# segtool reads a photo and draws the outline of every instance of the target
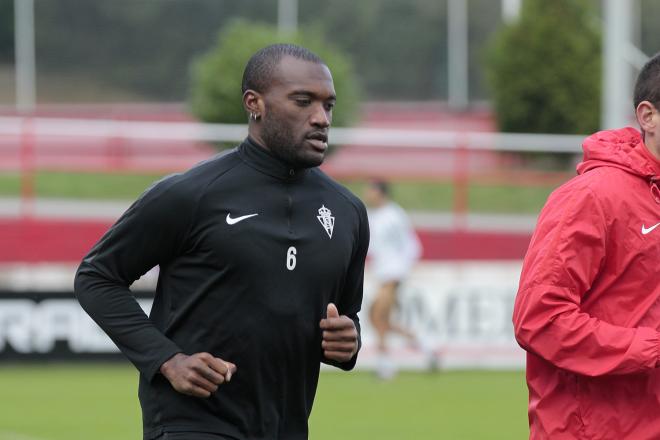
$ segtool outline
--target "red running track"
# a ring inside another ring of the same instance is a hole
[[[110,226],[108,222],[75,221],[69,220],[40,220],[0,219],[0,262],[6,263],[13,262],[35,263],[44,262],[78,262]],[[420,229],[418,232],[424,247],[423,259],[430,260],[519,260],[523,258],[531,237],[530,233],[470,231],[459,232],[443,230],[430,230]]]

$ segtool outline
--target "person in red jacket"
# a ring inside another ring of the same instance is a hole
[[[598,132],[584,140],[584,160],[577,167],[578,175],[552,193],[542,211],[525,259],[513,315],[516,340],[527,352],[527,383],[529,391],[530,439],[588,439],[645,440],[660,439],[660,166],[660,57],[659,53],[644,66],[635,84],[634,105],[641,132],[631,128]]]

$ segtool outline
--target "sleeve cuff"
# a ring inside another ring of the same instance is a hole
[[[168,350],[163,352],[146,370],[142,372],[148,381],[151,382],[156,375],[160,373],[160,368],[162,365],[164,363],[175,355],[184,352],[177,347],[173,347]]]

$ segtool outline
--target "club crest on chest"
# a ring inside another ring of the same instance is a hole
[[[317,218],[321,224],[331,240],[333,232],[335,222],[335,218],[332,214],[331,210],[322,205],[322,207],[318,210],[318,214]]]

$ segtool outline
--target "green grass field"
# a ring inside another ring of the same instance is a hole
[[[404,440],[527,439],[526,403],[527,396],[523,372],[452,371],[435,373],[403,373],[390,382],[381,382],[368,373],[322,372],[310,426],[310,440]],[[124,364],[45,364],[0,366],[0,440],[121,440],[141,438],[140,412],[137,397],[137,373],[131,366]]]
[[[133,200],[154,181],[162,176],[153,174],[103,174],[46,172],[37,173],[35,181],[36,193],[39,197],[84,199]],[[557,185],[532,186],[512,185],[484,185],[475,183],[469,186],[468,199],[469,209],[474,212],[489,213],[512,213],[531,214],[538,213],[550,193]],[[392,183],[393,196],[406,210],[451,211],[453,206],[454,188],[450,182],[402,181]],[[0,173],[0,196],[18,196],[20,192],[20,180],[18,174]],[[360,196],[364,191],[365,182],[345,182],[354,193]]]

